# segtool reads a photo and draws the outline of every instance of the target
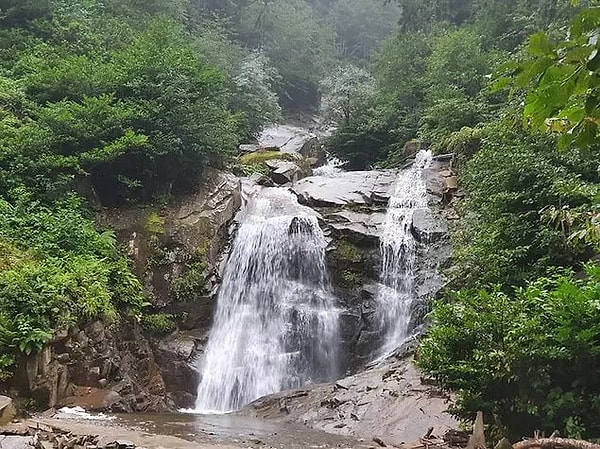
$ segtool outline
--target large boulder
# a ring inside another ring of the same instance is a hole
[[[159,342],[156,351],[157,362],[161,365],[166,388],[170,396],[178,406],[188,408],[193,406],[196,396],[196,392],[199,379],[199,374],[195,367],[194,362],[200,348],[206,344],[207,336],[199,337],[192,332],[178,332]]]
[[[330,227],[339,235],[343,235],[351,242],[360,245],[366,244],[369,245],[377,245],[382,232],[382,227],[385,221],[385,213],[381,212],[359,212],[351,210],[343,210],[327,216],[327,220]]]
[[[366,171],[344,172],[335,177],[312,176],[299,181],[292,187],[292,191],[297,195],[301,203],[314,207],[341,207],[355,205],[361,206],[380,205],[385,205],[393,192],[398,173],[394,170],[378,170],[376,171]]]
[[[325,162],[326,158],[326,153],[321,139],[325,133],[314,132],[305,128],[296,126],[289,124],[284,124],[265,129],[259,137],[257,148],[271,148],[275,147],[284,153],[297,153],[307,159],[312,159],[315,164],[321,164]],[[250,151],[250,146],[246,146],[245,149]]]
[[[317,136],[311,132],[304,128],[287,124],[282,125],[278,125],[265,129],[258,138],[259,145],[265,147],[278,147],[282,152],[297,153],[307,152],[306,144]],[[302,155],[308,156],[306,153]]]
[[[281,185],[296,182],[300,178],[302,171],[298,164],[290,161],[274,159],[266,162],[267,167],[271,170],[270,175],[271,178],[276,184]]]
[[[12,399],[8,397],[0,395],[0,426],[4,425],[10,422],[16,415],[16,410],[13,403]]]

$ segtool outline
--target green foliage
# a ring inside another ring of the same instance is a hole
[[[333,58],[335,37],[331,28],[325,26],[318,18],[315,11],[303,0],[281,0],[281,1],[250,2],[240,17],[239,33],[242,40],[253,48],[260,49],[270,58],[281,77],[276,89],[285,105],[293,104],[297,107],[310,108],[316,103],[318,82]]]
[[[262,54],[252,54],[245,58],[237,75],[232,79],[235,85],[232,106],[235,111],[239,111],[238,121],[243,136],[252,138],[259,134],[266,123],[276,123],[281,117],[281,109],[278,103],[278,97],[273,91],[278,75],[277,71],[270,65],[270,61]]]
[[[588,206],[596,202],[599,179],[594,160],[584,153],[574,151],[567,154],[552,149],[552,141],[529,135],[522,131],[508,129],[499,124],[477,131],[480,149],[466,165],[461,175],[462,184],[469,191],[469,195],[462,207],[470,212],[456,235],[457,245],[455,275],[458,286],[487,285],[499,283],[507,285],[519,284],[528,277],[543,274],[548,266],[577,266],[579,262],[590,256],[590,247],[570,241],[567,236],[546,220],[540,211],[550,205]]]
[[[9,380],[12,374],[11,370],[15,363],[15,360],[13,356],[6,354],[2,354],[0,357],[0,382],[3,382]]]
[[[447,151],[454,154],[454,164],[458,169],[462,169],[467,161],[471,159],[480,149],[484,132],[482,128],[477,128],[463,127],[458,131],[453,133],[449,138],[447,147]]]
[[[600,127],[600,43],[598,37],[598,29],[600,25],[600,6],[585,9],[573,19],[567,39],[554,43],[545,32],[538,32],[529,38],[528,46],[529,60],[521,64],[510,64],[503,69],[514,70],[514,85],[518,88],[528,87],[524,111],[524,119],[527,125],[535,129],[561,134],[561,146],[566,147],[573,144],[579,147],[586,147],[596,142]]]
[[[336,258],[349,262],[354,263],[361,262],[362,258],[361,254],[357,247],[349,242],[341,240],[343,241],[338,242],[336,246]]]
[[[443,386],[458,392],[458,408],[454,411],[462,418],[471,420],[477,410],[483,410],[488,417],[486,422],[497,422],[502,432],[514,438],[531,433],[531,429],[540,429],[548,434],[557,429],[567,437],[599,438],[600,430],[596,417],[600,412],[600,379],[597,375],[600,363],[600,266],[589,265],[586,279],[576,280],[569,274],[558,274],[537,279],[526,287],[506,294],[498,290],[463,291],[449,302],[438,302],[431,317],[433,325],[419,350],[419,365],[441,382]]]
[[[374,122],[372,123],[368,122],[358,127],[342,127],[336,130],[332,137],[327,140],[326,147],[328,152],[346,162],[345,168],[352,170],[359,170],[368,168],[385,156],[386,148],[386,143],[389,143],[390,137],[385,124]]]
[[[382,5],[378,2],[359,0],[338,0],[329,8],[324,9],[329,16],[328,21],[335,30],[335,39],[336,51],[339,56],[356,61],[367,60],[379,48],[379,43],[385,39],[399,19],[401,10],[394,4]]]
[[[331,75],[323,79],[320,84],[322,95],[321,112],[322,118],[325,122],[332,122],[341,126],[349,128],[356,124],[365,111],[370,105],[375,93],[375,82],[373,78],[367,71],[355,66],[349,66],[340,67],[333,71]]]
[[[402,12],[400,24],[404,29],[426,29],[438,22],[449,22],[456,25],[459,25],[470,19],[474,2],[473,0],[395,0],[400,7]]]
[[[72,186],[74,180],[84,177],[89,178],[103,203],[112,204],[150,200],[153,196],[168,189],[181,190],[191,188],[207,165],[219,166],[229,158],[242,137],[252,136],[266,124],[279,119],[277,99],[272,89],[277,75],[263,56],[249,54],[207,27],[200,34],[211,39],[200,43],[177,21],[148,13],[141,18],[142,27],[115,13],[119,8],[102,9],[93,1],[75,8],[59,2],[53,5],[56,15],[51,22],[39,22],[46,35],[44,41],[34,38],[21,51],[6,80],[0,79],[0,93],[5,111],[1,125],[11,139],[5,141],[7,149],[0,157],[0,163],[7,178],[6,189],[22,183],[39,190],[42,177],[49,196],[61,195]],[[222,55],[214,46],[224,50]]]
[[[145,315],[142,318],[142,326],[145,331],[152,335],[156,336],[160,336],[168,334],[176,329],[176,325],[173,316],[168,314],[160,313]]]
[[[0,338],[0,351],[8,356],[2,361],[7,368],[10,360],[20,353],[28,354],[38,352],[53,335],[54,330],[95,318],[102,318],[110,322],[118,319],[119,310],[129,309],[133,312],[139,312],[144,305],[141,285],[131,272],[127,262],[120,255],[113,235],[108,232],[99,233],[91,221],[78,211],[78,202],[73,200],[61,202],[50,208],[26,195],[22,195],[13,202],[0,199]]]
[[[352,289],[357,288],[361,285],[363,281],[363,277],[362,273],[356,270],[352,270],[348,269],[343,271],[341,276],[341,280],[344,286]]]
[[[206,262],[203,260],[197,260],[187,264],[185,270],[184,274],[176,279],[173,284],[173,290],[178,300],[186,302],[193,301],[199,297],[206,293],[206,280],[207,276],[206,271]]]
[[[165,223],[165,219],[157,214],[156,212],[151,212],[146,219],[146,223],[145,228],[148,232],[155,234],[164,234],[165,232],[164,227]]]

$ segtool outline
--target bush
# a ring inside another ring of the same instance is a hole
[[[118,321],[121,311],[140,312],[144,306],[142,287],[131,271],[128,262],[121,256],[113,234],[109,232],[99,232],[91,221],[79,211],[80,203],[74,198],[63,201],[50,208],[22,192],[13,203],[0,198],[0,352],[7,356],[0,361],[0,373],[5,372],[20,353],[30,354],[41,350],[56,330],[97,318],[110,322]]]
[[[518,129],[511,129],[501,122],[486,127],[470,137],[479,140],[480,148],[461,172],[461,184],[469,193],[461,207],[464,217],[455,234],[455,288],[500,284],[519,285],[526,279],[544,274],[549,266],[578,266],[593,255],[589,245],[569,240],[568,235],[547,220],[541,211],[551,205],[558,207],[590,205],[596,201],[599,177],[592,154],[575,151],[563,153],[556,150],[552,139],[528,134]]]
[[[159,336],[167,334],[175,330],[176,329],[176,325],[172,315],[161,313],[146,315],[142,317],[142,326],[146,332],[156,336]]]
[[[466,290],[459,293],[448,302],[437,302],[431,315],[432,326],[419,351],[419,365],[428,373],[440,381],[443,386],[458,392],[458,401],[453,413],[464,419],[471,419],[479,409],[487,414],[486,423],[496,422],[496,429],[515,439],[531,433],[532,429],[539,429],[549,434],[556,429],[568,437],[600,438],[600,426],[597,419],[600,413],[600,378],[597,374],[600,367],[600,265],[588,265],[586,279],[576,280],[572,274],[556,274],[541,278],[508,294],[498,290]]]

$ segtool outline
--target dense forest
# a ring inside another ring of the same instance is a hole
[[[142,289],[112,231],[95,226],[94,208],[164,201],[199,184],[207,167],[228,167],[240,143],[252,140],[265,126],[297,112],[318,112],[324,122],[338,125],[327,144],[328,151],[345,162],[347,170],[403,166],[407,142],[429,148],[436,154],[453,153],[465,197],[456,206],[461,218],[453,231],[454,255],[444,295],[433,304],[430,328],[419,349],[418,362],[422,369],[459,395],[454,413],[469,420],[481,409],[497,434],[519,437],[538,429],[574,437],[600,439],[600,266],[600,145],[600,8],[595,1],[539,0],[111,0],[0,0],[0,379],[8,377],[19,355],[39,351],[59,328],[98,316],[112,322],[143,315],[146,304]]]

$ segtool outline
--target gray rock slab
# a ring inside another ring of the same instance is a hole
[[[10,435],[8,436],[0,435],[0,448],[5,449],[31,449],[36,446],[34,446],[34,441],[33,437],[27,436],[14,436]]]
[[[443,218],[429,209],[418,209],[413,213],[412,231],[416,238],[421,242],[434,242],[439,240],[448,234],[449,230],[447,223]]]
[[[329,177],[315,176],[306,178],[296,183],[292,189],[302,203],[312,206],[321,207],[340,207],[350,205],[361,205],[386,204],[394,190],[397,178],[397,172],[393,170],[377,170],[375,171],[358,171],[341,173],[335,177]]]
[[[355,240],[365,240],[374,243],[378,242],[383,230],[383,225],[385,221],[385,214],[380,212],[370,213],[355,212],[349,210],[345,210],[328,216],[329,225],[335,230],[344,234],[348,234]]]

